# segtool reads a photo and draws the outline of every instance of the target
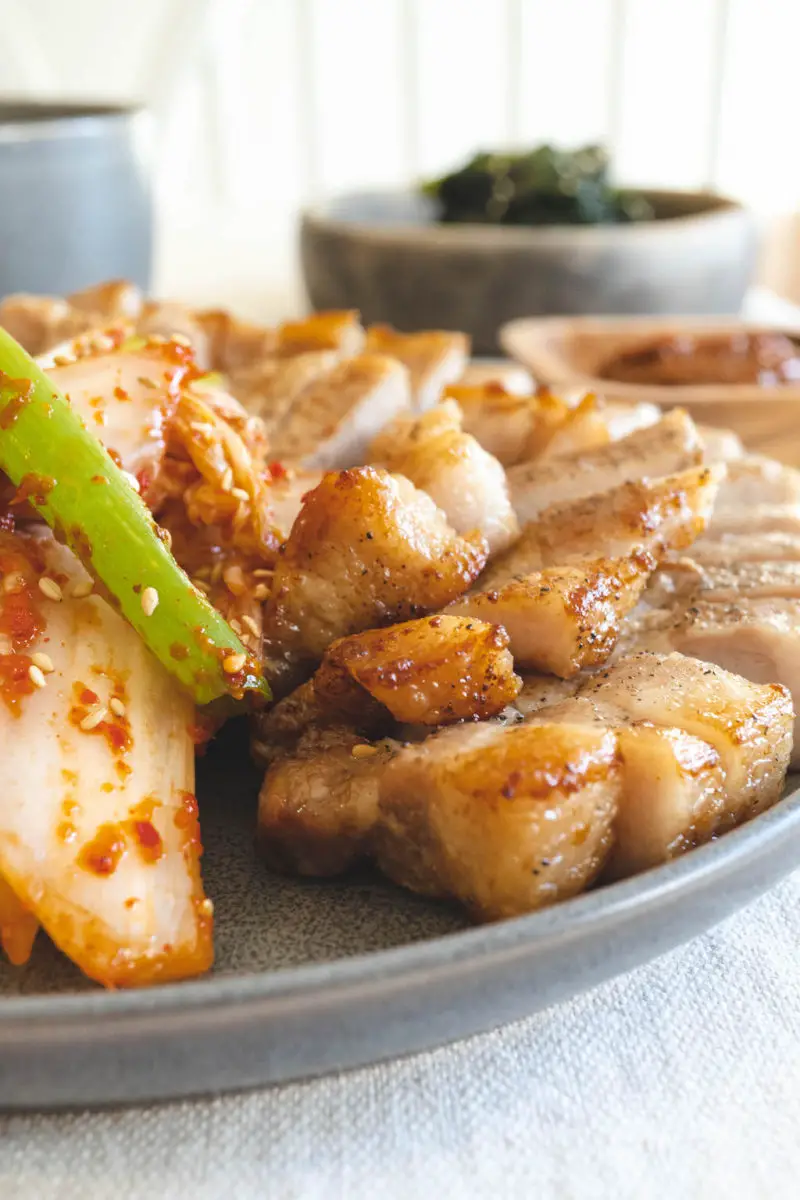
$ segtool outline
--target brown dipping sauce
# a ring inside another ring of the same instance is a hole
[[[718,384],[776,386],[800,382],[800,345],[787,335],[776,332],[743,332],[729,334],[701,335],[682,334],[649,340],[613,356],[602,365],[599,372],[601,378],[621,382],[669,386]]]

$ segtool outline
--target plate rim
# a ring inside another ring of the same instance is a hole
[[[429,987],[441,977],[513,961],[553,944],[584,938],[610,923],[634,919],[696,887],[722,880],[744,862],[766,856],[774,844],[800,825],[800,778],[796,786],[769,809],[718,838],[655,868],[528,914],[383,949],[268,971],[247,971],[127,990],[36,994],[0,998],[0,1041],[45,1032],[74,1038],[76,1025],[88,1024],[89,1038],[99,1037],[122,1024],[142,1028],[154,1019],[161,1022],[177,1017],[185,1027],[223,1011],[265,1010],[291,999],[307,1008],[324,1005],[354,989],[363,998],[425,982]],[[783,871],[758,893],[763,894],[788,872]]]

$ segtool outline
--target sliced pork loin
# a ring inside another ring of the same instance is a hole
[[[656,424],[636,431],[618,441],[570,458],[560,458],[540,463],[535,461],[511,467],[508,473],[512,504],[521,523],[534,520],[547,508],[555,504],[582,499],[607,491],[633,479],[655,478],[681,471],[701,463],[703,455],[701,441],[693,422],[684,411],[675,408]]]
[[[394,420],[372,444],[368,458],[405,477],[433,498],[457,533],[468,534],[477,531],[485,537],[491,553],[496,553],[510,544],[518,534],[518,524],[510,502],[505,474],[499,462],[461,429],[461,414],[454,401],[446,401],[421,416],[407,415]]]
[[[272,453],[276,459],[290,461],[306,469],[344,468],[367,462],[368,448],[374,437],[399,413],[410,406],[411,398],[409,375],[406,368],[396,360],[383,355],[365,353],[343,360],[329,372],[312,381],[295,399],[285,416],[272,430]]]

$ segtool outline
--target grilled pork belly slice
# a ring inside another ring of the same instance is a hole
[[[716,513],[743,513],[763,505],[800,505],[800,471],[783,465],[775,460],[756,455],[747,455],[730,463],[726,480],[720,491]]]
[[[760,504],[751,508],[736,509],[726,508],[714,512],[708,530],[708,539],[733,534],[753,536],[764,533],[774,533],[789,534],[800,538],[800,505],[784,504]]]
[[[740,599],[789,598],[800,600],[800,561],[737,562],[731,567],[699,563],[691,557],[684,557],[673,563],[666,564],[652,577],[644,599],[654,607],[666,608],[679,605],[685,608],[698,602],[733,603]],[[797,615],[800,621],[800,606]]]
[[[534,520],[546,509],[556,504],[579,500],[607,491],[633,479],[656,478],[688,469],[702,462],[702,447],[696,428],[686,412],[676,408],[655,424],[639,430],[620,440],[571,458],[559,458],[539,464],[536,460],[509,468],[508,475],[512,504],[521,523]]]
[[[522,669],[545,671],[567,678],[585,668],[601,665],[614,650],[623,620],[639,600],[659,559],[668,548],[683,548],[693,541],[710,513],[721,468],[697,468],[665,479],[625,484],[595,498],[547,509],[538,522],[531,522],[511,549],[494,560],[480,582],[481,588],[453,603],[447,611],[500,623],[508,631],[514,658]],[[593,557],[593,547],[608,548],[608,557]]]
[[[698,539],[692,547],[691,556],[698,563],[709,566],[724,566],[735,563],[786,562],[800,561],[800,537],[789,533],[758,532],[751,534],[726,533]]]
[[[400,412],[409,407],[411,399],[409,379],[407,369],[396,360],[383,355],[363,354],[342,361],[330,371],[309,384],[297,397],[283,420],[277,423],[272,432],[272,453],[276,459],[293,461],[305,469],[347,468],[367,461],[369,445],[378,433]]]
[[[239,371],[236,377],[235,388],[237,397],[247,410],[263,420],[269,435],[284,421],[294,405],[308,389],[330,374],[340,359],[335,350],[312,351],[287,358],[269,357]]]
[[[462,593],[478,575],[486,560],[486,545],[481,537],[473,540],[457,537],[431,499],[407,481],[378,469],[367,467],[327,475],[306,498],[276,565],[271,594],[266,604],[264,626],[273,679],[281,693],[289,690],[280,682],[281,664],[307,664],[306,676],[335,639],[379,625],[386,625],[437,610]],[[301,681],[289,668],[290,687]]]
[[[658,555],[667,550],[685,549],[702,533],[711,516],[724,468],[700,467],[662,478],[626,482],[597,496],[547,507],[538,518],[525,526],[520,537],[509,550],[494,559],[480,580],[490,588],[545,567],[595,559],[600,554],[611,557],[623,556],[643,547]]]
[[[266,774],[259,797],[258,826],[259,849],[270,866],[280,871],[313,876],[328,876],[341,874],[370,851],[378,817],[379,779],[399,745],[388,740],[375,745],[346,728],[309,728],[292,751],[279,759]]]
[[[508,637],[503,629],[479,620],[439,614],[383,629],[373,629],[338,640],[327,651],[313,681],[316,698],[333,713],[346,720],[359,721],[379,704],[398,722],[431,726],[492,717],[514,700],[521,687],[508,646]]]
[[[108,986],[126,986],[185,977],[206,971],[212,960],[210,905],[204,899],[199,864],[201,850],[194,789],[193,705],[126,622],[98,595],[74,596],[75,585],[88,585],[89,578],[69,551],[44,532],[40,537],[3,534],[3,609],[14,603],[16,639],[2,653],[4,711],[0,723],[0,875],[26,909],[85,974]],[[44,575],[60,581],[62,600],[47,599],[36,584]]]
[[[460,411],[454,401],[447,401],[421,416],[410,415],[397,418],[372,444],[369,458],[408,478],[418,488],[427,493],[443,511],[457,533],[467,534],[477,530],[485,537],[491,554],[505,548],[518,535],[518,524],[510,503],[505,473],[499,462],[484,450],[475,439],[462,431]]]
[[[660,651],[673,650],[740,675],[756,684],[776,684],[793,697],[795,710],[800,711],[800,619],[797,599],[777,597],[752,599],[745,597],[732,603],[697,600],[686,606],[680,603],[673,609],[663,609],[644,614],[635,634],[638,645]],[[794,746],[791,759],[793,767],[800,766],[800,719],[796,718],[794,724]]]
[[[424,331],[408,334],[397,331],[384,323],[367,327],[365,351],[389,355],[403,363],[409,371],[413,407],[421,413],[437,404],[444,388],[461,377],[468,363],[470,348],[470,338],[463,333],[442,331]]]
[[[626,405],[608,403],[593,395],[582,397],[575,405],[544,390],[534,395],[514,393],[499,383],[491,381],[481,385],[456,384],[446,388],[445,397],[455,399],[462,411],[463,428],[506,467],[529,460],[575,454],[626,436],[635,430],[658,421],[661,410],[650,404]]]
[[[509,582],[497,588],[471,594],[448,606],[448,613],[494,622],[503,626],[508,633],[515,662],[523,669],[548,672],[567,679],[583,669],[604,664],[616,644],[623,617],[633,609],[645,588],[655,566],[655,558],[643,551],[620,559],[600,559],[571,566],[552,567]]]
[[[702,425],[697,426],[703,449],[703,460],[707,463],[724,463],[743,458],[745,454],[745,450],[740,438],[733,430]]]
[[[587,682],[580,690],[580,696],[598,705],[608,704],[635,721],[678,728],[709,743],[718,753],[725,775],[727,804],[738,822],[768,807],[780,797],[792,744],[793,711],[789,690],[778,683],[760,684],[706,660],[700,661],[689,651],[668,654],[640,653],[628,656]]]
[[[496,919],[524,913],[580,892],[597,877],[611,851],[613,823],[621,788],[621,768],[614,733],[572,724],[522,724],[510,727],[493,723],[452,727],[433,736],[420,745],[404,747],[380,776],[380,816],[373,840],[378,864],[393,881],[427,896],[458,899],[478,919]]]
[[[354,310],[331,310],[314,313],[302,319],[284,322],[276,330],[275,354],[286,357],[324,350],[334,350],[342,358],[360,354],[365,347],[365,331],[361,325],[359,313]]]

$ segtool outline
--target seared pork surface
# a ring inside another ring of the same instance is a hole
[[[409,372],[413,407],[418,411],[426,411],[438,402],[446,385],[453,383],[462,376],[468,361],[470,345],[469,339],[465,334],[446,331],[426,331],[408,334],[397,331],[387,325],[377,324],[366,329],[366,351],[390,355],[404,364]]]
[[[307,663],[313,668],[335,638],[439,609],[467,589],[484,565],[487,551],[483,538],[459,538],[430,498],[407,481],[377,469],[368,467],[328,474],[307,497],[276,565],[272,590],[265,609],[264,627],[273,676],[279,691],[289,690],[280,683],[281,665]]]
[[[695,426],[686,413],[677,409],[667,414],[658,423],[636,431],[618,441],[573,457],[556,459],[540,463],[535,460],[509,468],[508,477],[512,504],[521,523],[536,519],[540,513],[554,504],[581,499],[606,491],[630,480],[661,477],[700,464],[702,460],[702,445]]]
[[[457,532],[467,534],[477,531],[485,537],[491,554],[509,545],[518,534],[518,524],[510,502],[505,474],[499,462],[482,448],[474,438],[462,431],[460,411],[454,401],[447,401],[421,416],[402,416],[391,423],[370,447],[370,460],[384,465],[390,470],[406,477],[433,499]]]

